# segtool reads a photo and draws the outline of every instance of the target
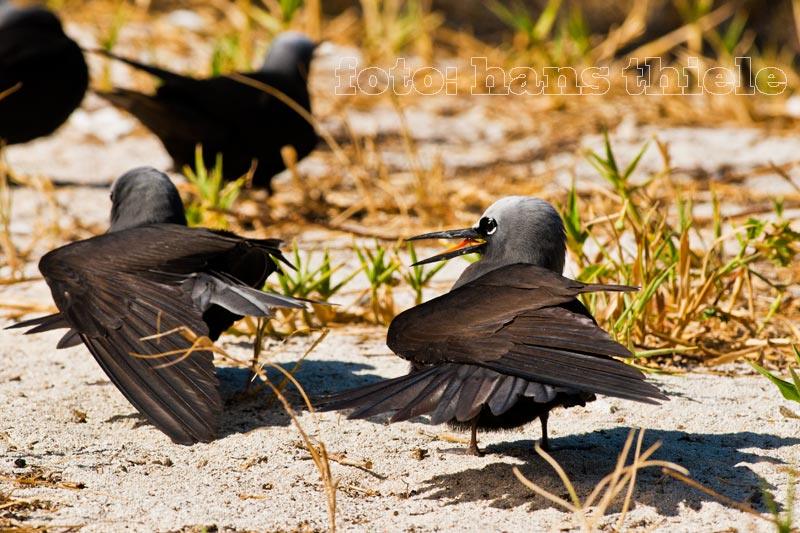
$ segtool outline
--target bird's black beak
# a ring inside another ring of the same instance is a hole
[[[409,241],[427,239],[464,239],[462,242],[440,254],[416,262],[411,266],[416,266],[444,260],[475,252],[481,252],[486,245],[484,237],[474,228],[467,228],[465,229],[451,230],[429,233],[412,237],[406,240]]]

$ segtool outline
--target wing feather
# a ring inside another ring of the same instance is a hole
[[[666,399],[653,385],[646,383],[640,371],[615,359],[632,357],[631,353],[602,330],[576,298],[579,294],[601,290],[612,291],[632,291],[633,287],[581,283],[534,265],[518,264],[502,267],[428,302],[410,309],[397,316],[390,326],[386,342],[393,351],[417,364],[434,365],[453,363],[481,366],[524,380],[651,403],[656,399]],[[506,393],[504,382],[493,394],[498,398]]]
[[[211,440],[216,436],[222,405],[211,351],[194,349],[192,338],[210,335],[210,328],[204,319],[205,310],[230,307],[229,313],[212,324],[216,335],[239,318],[234,312],[266,311],[269,306],[301,306],[302,302],[261,292],[240,281],[240,277],[258,287],[275,268],[271,255],[279,253],[276,240],[248,241],[227,233],[169,224],[156,224],[128,229],[73,243],[48,253],[40,262],[40,268],[50,288],[60,313],[28,321],[17,326],[35,326],[28,333],[66,327],[71,329],[62,339],[59,346],[82,340],[111,380],[141,413],[176,442],[184,444]],[[199,282],[211,287],[207,303],[197,297]],[[254,251],[252,259],[264,256],[254,270],[252,260],[237,260]]]

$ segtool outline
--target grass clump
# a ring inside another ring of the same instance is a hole
[[[246,175],[236,180],[227,182],[223,181],[221,154],[217,154],[214,168],[208,169],[205,164],[202,153],[202,147],[198,146],[195,153],[195,170],[185,166],[184,174],[191,186],[191,198],[186,207],[187,222],[192,226],[196,225],[213,227],[223,229],[227,228],[227,215],[231,210],[242,188],[248,179]]]
[[[350,271],[337,281],[333,280],[334,275],[345,266],[345,262],[334,264],[328,248],[324,249],[321,260],[316,261],[314,251],[308,251],[303,258],[295,240],[292,245],[291,259],[293,268],[288,268],[284,265],[280,265],[282,275],[278,277],[280,291],[285,295],[308,299],[317,299],[324,302],[331,301],[360,272],[360,268]],[[278,311],[284,315],[283,323],[293,329],[298,329],[297,319],[301,318],[304,326],[310,328],[326,325],[337,318],[337,308],[332,305],[312,304],[313,312],[306,309],[298,310],[282,309]]]
[[[425,265],[415,265],[418,260],[414,245],[409,241],[407,245],[412,264],[408,267],[404,267],[402,278],[414,292],[414,301],[415,305],[420,305],[423,301],[423,290],[429,285],[433,277],[447,264],[443,261],[429,267]]]
[[[395,317],[395,309],[392,289],[397,281],[394,276],[400,265],[396,255],[376,241],[374,250],[354,243],[354,250],[361,264],[361,268],[370,284],[369,293],[370,308],[376,323],[386,325]]]
[[[717,196],[713,189],[709,191],[713,212],[710,223],[695,216],[693,204],[682,188],[673,183],[667,146],[657,143],[665,163],[663,169],[639,180],[632,179],[650,143],[644,145],[625,166],[619,163],[606,133],[603,153],[589,152],[587,157],[598,173],[612,186],[610,214],[585,222],[585,211],[574,185],[561,209],[565,223],[569,250],[578,263],[580,280],[594,282],[619,283],[641,287],[639,292],[620,295],[593,294],[586,297],[590,308],[601,315],[615,335],[640,357],[672,356],[680,354],[715,363],[727,362],[757,351],[758,345],[744,345],[743,336],[791,339],[792,330],[772,324],[784,308],[785,284],[778,273],[790,265],[800,242],[800,236],[782,216],[782,205],[776,202],[772,222],[766,217],[748,217],[742,224],[723,218]],[[673,191],[674,207],[659,198],[665,189]]]

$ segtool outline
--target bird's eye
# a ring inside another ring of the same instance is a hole
[[[487,217],[483,217],[479,222],[478,226],[478,230],[481,234],[486,236],[491,235],[496,232],[497,228],[497,224],[494,218]]]

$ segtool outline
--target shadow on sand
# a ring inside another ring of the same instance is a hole
[[[224,414],[219,438],[232,434],[245,433],[262,427],[279,426],[288,426],[292,421],[280,402],[276,400],[270,390],[257,382],[247,386],[252,374],[248,369],[237,367],[218,367],[217,372],[221,393],[225,401]],[[372,368],[368,365],[330,361],[305,360],[294,375],[306,392],[312,399],[322,394],[359,386],[382,379],[378,376],[371,374],[354,376],[354,372]],[[285,390],[285,394],[296,411],[306,410],[305,404],[294,386],[290,384]],[[267,374],[273,384],[277,384],[283,381],[284,376],[277,369],[267,369]],[[292,370],[294,363],[281,363],[281,367],[288,371]]]
[[[775,486],[766,485],[747,465],[761,462],[784,463],[768,456],[767,451],[800,444],[800,439],[748,432],[721,434],[701,434],[678,431],[647,430],[644,437],[643,450],[659,440],[663,443],[652,458],[674,462],[689,469],[691,478],[705,486],[738,502],[746,503],[760,512],[769,512],[761,487],[774,493]],[[518,481],[512,471],[512,464],[498,462],[483,467],[434,477],[424,483],[419,493],[428,499],[449,500],[454,504],[465,502],[490,500],[493,507],[504,508],[526,505],[532,510],[553,507],[553,503],[536,495]],[[580,498],[585,499],[604,476],[613,470],[630,429],[622,427],[551,439],[552,455],[566,472]],[[698,510],[704,501],[718,501],[701,491],[663,474],[660,468],[639,470],[634,498],[637,503],[655,507],[662,516],[673,516],[679,514],[681,505]],[[535,440],[525,440],[487,446],[486,453],[514,457],[523,462],[518,467],[523,475],[545,489],[569,501],[569,494],[557,474],[534,450]],[[759,452],[741,450],[755,447]],[[619,511],[618,507],[612,507],[609,512]],[[776,494],[779,500],[786,495]]]
[[[775,487],[764,483],[748,465],[763,462],[783,464],[780,460],[769,457],[769,451],[800,444],[800,438],[784,438],[764,433],[746,432],[721,434],[689,433],[682,431],[646,430],[643,449],[658,441],[663,443],[653,458],[676,463],[689,469],[691,478],[705,486],[738,502],[746,503],[761,513],[769,511],[762,489],[775,493]],[[531,510],[553,507],[551,502],[534,494],[517,480],[508,461],[499,461],[483,467],[433,476],[416,493],[427,499],[448,501],[453,504],[490,500],[492,506],[499,508],[526,506]],[[620,427],[608,430],[598,430],[582,434],[551,438],[552,455],[565,470],[581,498],[586,498],[602,478],[613,470],[630,429]],[[227,400],[223,435],[249,431],[260,427],[290,425],[290,419],[278,401],[265,408],[265,402],[272,394],[267,390],[251,396],[241,394],[249,377],[249,372],[243,368],[218,368],[223,395]],[[698,510],[704,502],[718,501],[701,491],[663,474],[658,467],[639,471],[634,499],[637,503],[654,507],[664,516],[678,515],[682,506]],[[311,398],[376,382],[384,378],[368,372],[360,375],[355,373],[373,369],[370,365],[332,361],[306,360],[295,375]],[[519,460],[518,467],[523,475],[547,490],[565,499],[569,496],[558,475],[534,450],[535,440],[518,440],[489,445],[484,450],[488,456],[495,455]],[[303,411],[305,407],[295,389],[289,386],[286,393],[296,410]],[[283,378],[274,368],[268,375],[277,383]],[[385,420],[387,415],[373,417],[376,422]],[[288,370],[292,368],[293,362],[281,365]],[[608,511],[618,512],[619,502]],[[427,418],[414,419],[427,425]],[[779,500],[785,495],[775,494]]]

